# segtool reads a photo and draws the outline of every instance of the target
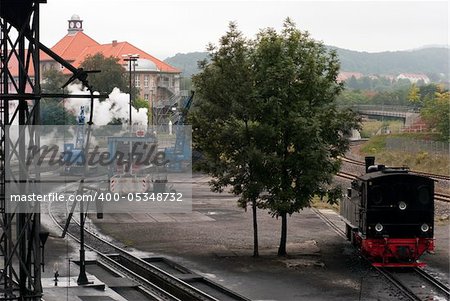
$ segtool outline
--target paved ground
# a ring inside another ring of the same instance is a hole
[[[45,269],[42,273],[42,283],[44,292],[43,301],[128,301],[110,288],[104,286],[104,279],[99,279],[92,273],[88,274],[88,280],[94,282],[90,285],[86,286],[78,286],[77,281],[79,270],[78,266],[74,261],[79,260],[79,245],[69,238],[60,238],[61,230],[55,226],[47,214],[43,214],[42,219],[43,226],[50,232],[50,236],[47,241],[45,247]],[[86,260],[94,260],[97,256],[89,251],[86,254]],[[59,275],[57,285],[55,285],[54,276],[56,269]],[[89,267],[87,269],[88,273],[93,270]]]
[[[399,300],[393,288],[364,265],[353,248],[333,231],[308,208],[288,219],[288,255],[285,259],[276,256],[280,230],[280,221],[271,217],[266,211],[258,210],[260,249],[261,258],[252,258],[252,223],[251,214],[236,206],[236,198],[228,194],[213,194],[207,185],[207,177],[196,174],[193,190],[194,195],[193,210],[192,214],[135,214],[105,215],[104,220],[91,220],[86,227],[109,234],[132,249],[137,249],[151,255],[163,255],[186,267],[254,300]],[[45,300],[81,300],[85,301],[102,300],[139,300],[134,289],[125,287],[113,290],[107,287],[105,291],[94,288],[73,288],[79,268],[71,261],[78,259],[78,246],[69,240],[56,237],[61,233],[44,218],[54,237],[50,237],[46,247],[46,270],[44,274]],[[437,222],[435,231],[437,242],[436,255],[427,255],[424,259],[431,264],[430,269],[443,280],[448,279],[449,271],[448,221]],[[108,284],[117,281],[91,265],[86,269],[100,280]],[[61,276],[59,285],[56,289],[52,280],[56,263]],[[68,282],[70,265],[71,289],[61,287]],[[325,211],[331,218],[338,219],[335,214]]]
[[[395,290],[364,267],[352,248],[317,217],[311,210],[307,209],[289,218],[288,233],[288,257],[279,259],[276,255],[280,230],[280,221],[272,217],[265,211],[259,210],[259,233],[261,258],[256,259],[251,257],[252,251],[252,224],[251,213],[237,207],[235,198],[227,194],[217,195],[211,193],[206,183],[207,177],[197,175],[193,191],[194,196],[193,213],[189,215],[173,215],[159,216],[147,215],[144,222],[135,216],[112,216],[95,222],[103,231],[133,248],[159,255],[165,255],[198,273],[208,276],[213,280],[252,299],[263,300],[396,300]],[[434,270],[442,275],[448,275],[448,240],[444,240],[448,233],[448,225],[443,224],[436,228],[437,246],[437,255],[427,256]]]

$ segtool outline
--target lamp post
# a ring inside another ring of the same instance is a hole
[[[128,54],[122,56],[124,61],[129,62],[129,93],[130,97],[129,104],[129,121],[130,129],[131,131],[132,119],[132,87],[133,89],[132,80],[132,61],[135,68],[135,63],[139,57],[139,54]]]
[[[135,63],[139,57],[139,54],[126,54],[128,55],[123,55],[124,59],[124,61],[129,62],[129,93],[130,97],[129,102],[129,127],[130,135],[131,137],[132,125],[132,87],[133,89],[132,80],[132,61],[135,69]],[[132,171],[132,160],[133,156],[132,151],[132,144],[130,141],[129,145],[128,166],[128,171],[131,175]]]

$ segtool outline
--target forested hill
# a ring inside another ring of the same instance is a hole
[[[450,49],[433,47],[407,51],[383,52],[375,53],[361,52],[349,50],[328,46],[329,49],[336,49],[341,62],[341,71],[360,72],[366,75],[375,74],[390,74],[395,75],[401,73],[447,74],[449,69],[449,63]],[[198,66],[197,62],[207,58],[207,52],[193,52],[183,54],[179,53],[172,57],[167,58],[165,62],[184,71],[182,76],[189,76],[198,72]]]
[[[182,76],[191,76],[199,71],[198,66],[198,61],[201,61],[208,57],[208,52],[191,52],[189,53],[177,53],[175,56],[167,58],[163,61],[170,65],[175,67],[183,71]]]
[[[341,62],[341,70],[345,71],[358,72],[365,74],[388,74],[411,73],[433,73],[437,74],[442,73],[447,74],[450,66],[448,65],[450,50],[447,48],[426,48],[409,51],[383,52],[375,53],[360,52],[332,47],[328,47],[336,50]]]

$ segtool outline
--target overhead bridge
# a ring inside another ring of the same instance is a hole
[[[416,109],[412,107],[405,106],[377,105],[357,105],[352,107],[353,110],[357,112],[361,115],[377,118],[383,117],[399,119],[403,120],[405,126],[411,125],[420,115]]]

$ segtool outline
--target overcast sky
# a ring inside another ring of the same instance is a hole
[[[373,52],[412,49],[427,45],[448,45],[449,28],[449,6],[448,1],[433,2],[429,1],[406,2],[378,1],[374,2],[364,1],[283,1],[162,1],[140,0],[47,0],[47,4],[41,4],[41,41],[51,47],[67,33],[67,21],[74,14],[78,14],[83,21],[84,32],[100,43],[109,43],[113,40],[126,41],[161,59],[180,53],[196,51],[204,51],[208,42],[216,43],[220,36],[224,34],[230,21],[235,21],[246,36],[253,37],[261,28],[272,27],[279,29],[284,19],[288,16],[292,18],[300,29],[309,31],[314,39],[322,40],[326,44],[354,50]]]

